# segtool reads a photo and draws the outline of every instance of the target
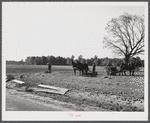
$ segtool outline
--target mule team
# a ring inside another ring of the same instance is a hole
[[[71,59],[73,70],[74,70],[74,74],[76,75],[76,71],[79,70],[80,75],[87,74],[89,70],[88,65],[87,63],[82,63],[78,60],[77,59],[75,63],[74,58],[74,57],[73,55]],[[134,76],[134,72],[137,67],[138,67],[135,63],[131,63],[125,64],[127,63],[122,63],[118,69],[119,72],[119,76],[121,72],[123,74],[121,75],[126,75],[126,71],[129,71],[130,75],[131,77],[131,75]],[[95,71],[96,64],[94,60],[93,67],[93,74]]]
[[[121,71],[122,75],[124,75],[122,74],[126,75],[126,71],[129,71],[130,75],[131,77],[131,75],[134,76],[135,69],[139,67],[136,63],[127,63],[129,64],[125,63],[123,63],[121,64],[119,70],[120,68],[119,72],[119,76]]]
[[[82,74],[83,76],[84,72],[86,75],[89,70],[87,63],[84,63],[84,64],[78,61],[78,59],[75,63],[74,60],[74,56],[72,56],[71,60],[73,69],[74,71],[75,76],[76,74],[76,70],[79,70],[80,76]]]

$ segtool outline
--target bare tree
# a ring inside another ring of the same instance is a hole
[[[116,53],[119,55],[123,55],[125,58],[125,62],[128,63],[130,58],[131,58],[136,55],[142,54],[144,51],[144,41],[145,33],[144,18],[140,16],[128,14],[129,13],[125,13],[125,14],[118,17],[119,18],[114,18],[110,21],[108,23],[106,29],[109,35],[107,35],[104,37],[104,41],[105,47],[108,47],[113,49],[114,53]]]

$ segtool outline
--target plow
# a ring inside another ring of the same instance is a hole
[[[107,75],[115,75],[120,72],[117,68],[118,67],[111,66],[107,66],[105,67]]]
[[[88,72],[83,74],[83,76],[90,77],[95,77],[99,74],[97,72],[93,72],[89,71]]]

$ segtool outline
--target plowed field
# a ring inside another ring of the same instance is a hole
[[[99,73],[97,77],[93,77],[79,76],[78,71],[76,77],[74,74],[71,66],[52,66],[52,73],[45,73],[47,66],[25,65],[6,65],[6,75],[11,74],[17,79],[21,80],[33,87],[41,83],[52,86],[66,88],[70,90],[64,95],[61,95],[52,93],[36,92],[21,92],[27,95],[23,97],[30,99],[26,96],[30,94],[35,95],[34,100],[43,103],[50,104],[51,102],[47,100],[52,99],[58,102],[53,104],[57,106],[59,102],[62,107],[72,110],[79,111],[144,111],[144,73],[143,68],[140,68],[140,71],[136,71],[134,76],[129,76],[129,74],[127,71],[127,76],[108,76],[104,67],[97,66],[95,70]],[[17,85],[13,85],[7,82],[7,90],[17,93],[22,93],[16,91],[18,87]],[[20,78],[21,74],[24,77]],[[93,70],[90,66],[90,70]]]

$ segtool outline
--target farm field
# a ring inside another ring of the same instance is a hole
[[[143,68],[140,68],[140,71],[136,71],[134,76],[129,76],[129,74],[127,71],[127,76],[107,76],[106,72],[105,67],[97,66],[95,70],[99,73],[97,77],[87,77],[79,76],[79,73],[75,76],[73,72],[72,66],[52,66],[52,73],[44,73],[47,69],[47,65],[6,65],[6,74],[12,74],[15,78],[31,84],[29,85],[33,87],[41,83],[52,86],[65,88],[70,90],[64,95],[61,95],[52,93],[34,92],[25,92],[27,94],[31,94],[35,95],[34,101],[43,101],[43,103],[50,104],[49,98],[54,100],[58,103],[54,103],[54,105],[60,104],[62,107],[77,111],[144,111],[144,75]],[[8,81],[7,86],[11,91],[20,94],[24,92],[20,92],[15,91],[15,87],[11,88]],[[24,95],[24,97],[28,98],[27,95]],[[23,74],[23,78],[19,77]],[[92,70],[91,66],[88,67]]]

